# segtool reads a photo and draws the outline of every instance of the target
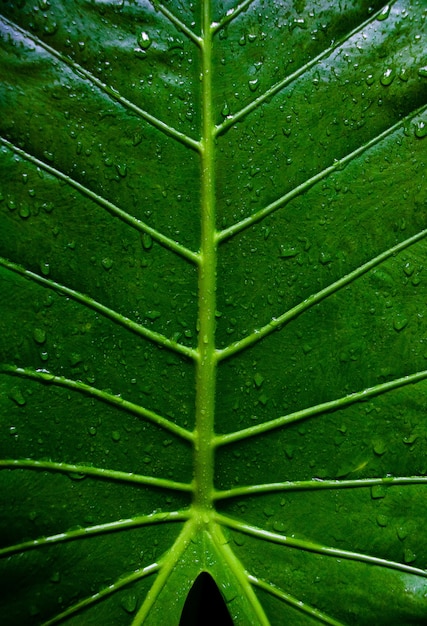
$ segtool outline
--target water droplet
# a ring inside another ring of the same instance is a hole
[[[387,447],[385,443],[385,442],[381,441],[378,441],[374,442],[373,447],[374,452],[377,456],[381,456],[387,451]]]
[[[254,381],[257,388],[260,388],[262,385],[264,381],[264,377],[259,373],[256,373],[254,377]]]
[[[123,178],[126,177],[127,173],[127,168],[126,164],[116,164],[116,171],[118,172],[119,176]]]
[[[107,257],[102,259],[101,263],[105,270],[107,270],[107,271],[111,269],[113,265],[113,260],[110,258]]]
[[[161,312],[156,310],[150,310],[146,313],[146,317],[147,317],[153,321],[157,319],[161,316]]]
[[[249,80],[248,85],[249,83],[249,89],[253,92],[254,92],[258,89],[259,85],[259,79],[251,79],[253,80]]]
[[[395,72],[393,68],[387,68],[383,73],[381,77],[380,76],[380,81],[383,86],[389,86],[393,81],[395,77]]]
[[[50,267],[49,263],[45,262],[43,262],[40,264],[40,268],[41,272],[44,276],[48,276],[50,273]]]
[[[33,337],[36,343],[41,344],[45,343],[46,339],[46,332],[44,329],[36,328],[33,333]]]
[[[143,233],[141,238],[143,247],[145,250],[149,250],[152,248],[153,242],[152,238],[150,234],[145,232],[146,233]]]
[[[390,5],[386,4],[380,12],[377,17],[378,20],[381,21],[386,20],[390,13]]]
[[[121,601],[121,605],[124,610],[128,613],[131,614],[135,612],[137,605],[137,598],[135,594],[130,593],[122,597]]]
[[[417,138],[424,138],[427,134],[427,125],[423,120],[419,120],[416,124],[414,133]]]
[[[365,81],[368,85],[372,85],[374,83],[375,79],[373,74],[368,74],[365,80]]]
[[[244,34],[240,37],[239,41],[239,45],[242,46],[246,45],[246,37]]]
[[[415,561],[416,559],[416,555],[411,549],[407,548],[405,548],[404,553],[404,559],[405,563],[411,563]]]
[[[21,205],[19,210],[19,214],[21,218],[25,219],[29,217],[31,214],[29,207],[26,205]]]
[[[386,527],[388,524],[388,519],[386,515],[379,514],[376,519],[377,523],[380,527]]]
[[[226,117],[230,115],[230,112],[229,107],[227,103],[224,103],[221,113],[224,117]]]
[[[427,65],[422,67],[418,69],[418,75],[422,77],[427,77]]]
[[[402,314],[397,314],[394,319],[393,322],[393,326],[396,331],[399,332],[404,329],[407,325],[408,323],[408,319]]]
[[[60,572],[56,571],[55,573],[54,571],[50,577],[50,582],[55,583],[59,583],[61,578],[60,576]]]
[[[142,31],[139,36],[138,39],[138,44],[141,49],[145,51],[146,50],[151,46],[152,42],[152,41],[148,33],[144,31]]]
[[[91,436],[95,436],[97,432],[97,431],[96,427],[92,426],[88,428],[88,431]]]
[[[121,437],[121,436],[120,432],[116,430],[117,431],[113,431],[111,435],[113,441],[116,442],[120,441]]]
[[[371,498],[374,499],[381,499],[385,497],[386,495],[386,487],[382,485],[375,485],[371,487]]]
[[[406,68],[401,68],[400,72],[399,73],[399,79],[405,82],[407,82],[409,77],[408,74],[408,70],[407,72]]]

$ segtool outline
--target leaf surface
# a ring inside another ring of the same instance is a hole
[[[427,612],[427,461],[426,183],[427,68],[424,0],[327,2],[320,0],[85,1],[29,0],[2,3],[0,25],[0,162],[0,281],[1,539],[2,621],[6,625],[128,626],[178,624],[187,596],[196,580],[214,579],[236,625],[405,625],[425,623]]]

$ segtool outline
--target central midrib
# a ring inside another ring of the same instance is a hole
[[[212,117],[212,35],[210,13],[210,0],[203,1],[201,53],[202,57],[202,108],[201,175],[202,179],[201,194],[201,240],[198,285],[198,338],[196,376],[196,405],[195,428],[194,473],[195,486],[193,507],[207,515],[212,509],[212,501],[214,478],[214,424],[216,369],[215,338],[216,282],[217,245],[215,235],[215,190],[214,153],[215,149],[214,128]]]

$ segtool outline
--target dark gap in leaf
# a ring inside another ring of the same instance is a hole
[[[212,576],[206,572],[202,572],[196,579],[192,587],[189,592],[183,608],[179,626],[203,626],[212,625],[233,626],[233,622],[227,608],[224,600]]]

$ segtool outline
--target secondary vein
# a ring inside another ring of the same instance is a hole
[[[123,96],[115,89],[104,83],[82,66],[75,62],[28,31],[20,27],[3,16],[2,19],[7,26],[24,36],[69,67],[72,71],[85,78],[114,100],[120,104],[126,109],[131,111],[168,136],[197,152],[201,149],[199,142],[181,132],[142,109]]]
[[[219,501],[232,498],[259,495],[277,492],[306,491],[335,490],[340,489],[369,488],[380,485],[385,487],[398,486],[410,486],[418,484],[427,484],[427,476],[389,476],[385,477],[338,480],[330,480],[315,478],[303,481],[288,481],[245,486],[224,490],[219,490],[215,492],[214,499]]]
[[[0,549],[0,558],[10,557],[14,554],[20,553],[39,548],[75,540],[79,540],[110,533],[150,525],[172,522],[184,521],[188,519],[188,512],[182,511],[177,511],[173,512],[155,513],[149,515],[141,516],[136,516],[132,518],[117,520],[113,522],[104,523],[68,531],[27,541]]]
[[[31,379],[44,384],[50,384],[76,391],[97,399],[108,404],[122,409],[136,416],[152,423],[174,434],[182,439],[189,441],[193,441],[194,437],[192,433],[169,420],[148,409],[134,403],[126,400],[119,396],[86,384],[81,381],[55,375],[48,371],[44,370],[34,370],[27,368],[22,368],[10,365],[0,365],[0,373]]]
[[[54,626],[62,622],[67,618],[92,605],[106,598],[124,587],[144,578],[154,573],[158,572],[161,567],[161,562],[158,562],[137,570],[126,576],[120,578],[113,583],[102,589],[98,592],[77,602],[47,621],[43,622],[42,626]]]
[[[293,73],[273,85],[267,90],[253,101],[236,113],[228,116],[222,124],[216,126],[215,133],[219,135],[225,132],[231,126],[257,108],[265,101],[273,96],[282,89],[291,83],[315,65],[341,46],[352,37],[363,29],[368,24],[376,19],[383,9],[380,9],[367,20],[355,28],[311,60],[306,63]]]
[[[310,308],[319,303],[326,298],[340,290],[389,258],[423,239],[427,236],[427,229],[425,229],[390,248],[363,264],[344,276],[316,293],[311,295],[303,301],[291,309],[279,316],[274,318],[267,324],[241,339],[220,350],[217,350],[217,358],[219,362],[257,343],[262,339],[297,317]]]
[[[41,168],[56,178],[62,180],[106,210],[112,215],[120,219],[125,223],[140,232],[149,234],[152,238],[166,248],[184,258],[194,264],[198,264],[199,260],[198,254],[188,249],[179,243],[171,239],[125,211],[113,203],[61,171],[51,166],[25,151],[4,138],[0,136],[0,142],[14,152],[26,160]]]
[[[77,474],[83,477],[89,476],[98,478],[109,481],[113,481],[122,483],[142,485],[171,490],[187,492],[191,492],[193,489],[192,485],[161,478],[133,473],[95,467],[88,465],[49,461],[42,461],[31,459],[0,459],[0,470],[5,469],[11,470],[16,469],[38,470],[68,474]]]
[[[191,29],[174,14],[162,4],[153,0],[149,0],[156,10],[158,10],[175,26],[197,45],[200,47],[202,39],[194,33]]]
[[[363,553],[336,548],[317,543],[310,540],[297,538],[293,536],[283,535],[248,524],[220,514],[216,515],[217,522],[233,530],[239,531],[243,533],[269,542],[283,545],[322,555],[329,556],[339,559],[350,560],[395,570],[410,574],[414,574],[427,579],[427,571],[416,567]]]
[[[0,265],[7,269],[43,286],[63,294],[84,305],[100,313],[105,317],[120,325],[130,331],[174,352],[181,354],[192,359],[196,358],[195,350],[177,342],[171,340],[160,333],[153,331],[113,310],[88,296],[71,288],[39,275],[12,262],[0,257]]]
[[[278,598],[289,605],[319,622],[333,626],[346,626],[343,622],[338,621],[320,610],[315,608],[287,593],[281,589],[274,585],[250,574],[248,574],[248,580],[255,586]]]
[[[392,134],[397,130],[402,127],[411,119],[427,110],[427,106],[424,105],[411,113],[402,119],[350,153],[337,160],[332,164],[308,179],[260,210],[236,223],[224,229],[217,234],[217,241],[222,242],[241,232],[281,208],[335,171],[339,170],[358,157],[364,152]]]
[[[367,388],[361,391],[355,392],[334,400],[312,406],[251,427],[227,434],[219,435],[214,439],[217,446],[226,445],[237,441],[241,441],[284,426],[313,417],[340,410],[357,402],[362,402],[374,397],[387,393],[410,384],[414,384],[427,379],[427,370],[425,370]]]

